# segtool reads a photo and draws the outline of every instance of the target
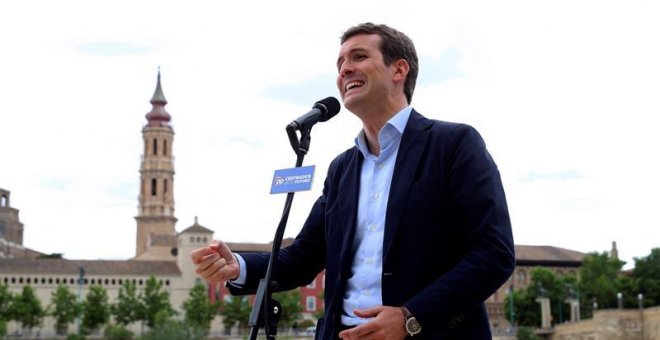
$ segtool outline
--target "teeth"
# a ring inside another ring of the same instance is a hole
[[[355,81],[348,83],[345,88],[347,89],[345,90],[349,90],[353,88],[359,86],[361,86],[365,83],[361,81]]]

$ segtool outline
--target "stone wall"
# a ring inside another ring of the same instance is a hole
[[[561,324],[556,326],[549,339],[554,340],[651,340],[660,339],[660,307],[652,307],[642,311],[638,310],[604,310],[596,311],[592,319],[586,320],[579,322]]]
[[[643,340],[653,340],[660,339],[660,306],[656,306],[645,310],[643,316]]]

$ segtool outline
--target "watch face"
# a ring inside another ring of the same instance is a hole
[[[407,331],[409,335],[415,335],[421,332],[421,326],[419,322],[417,321],[415,317],[411,317],[406,320],[406,331]]]

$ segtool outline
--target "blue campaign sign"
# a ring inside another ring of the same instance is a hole
[[[298,167],[286,169],[276,170],[273,177],[270,194],[277,194],[309,190],[311,189],[315,165],[310,165],[312,166]]]

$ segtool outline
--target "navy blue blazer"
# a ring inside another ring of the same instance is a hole
[[[479,133],[469,125],[430,120],[413,110],[402,137],[393,176],[388,204],[383,246],[382,293],[383,304],[389,306],[406,306],[422,325],[422,332],[414,339],[491,339],[484,301],[508,279],[515,266],[513,238],[508,210],[499,172]],[[301,231],[292,244],[282,249],[274,272],[274,278],[283,290],[293,289],[310,283],[321,270],[326,270],[325,295],[325,316],[317,323],[317,339],[332,339],[339,323],[347,280],[350,276],[353,257],[352,243],[355,232],[362,154],[354,147],[336,157],[329,167],[322,194],[315,203]],[[260,278],[265,277],[269,254],[242,254],[247,264],[246,289],[231,288],[232,295],[254,293]]]

